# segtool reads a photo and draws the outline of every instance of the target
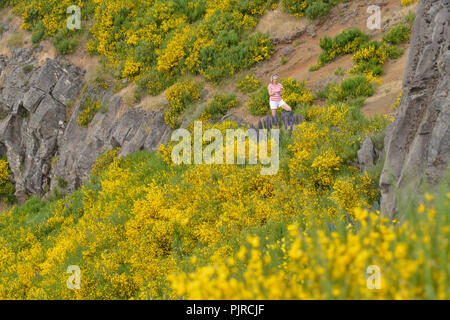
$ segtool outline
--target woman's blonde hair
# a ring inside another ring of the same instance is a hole
[[[279,78],[278,74],[272,74],[270,79],[271,81],[272,82],[273,82],[273,78],[275,77]]]

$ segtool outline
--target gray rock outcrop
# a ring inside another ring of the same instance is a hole
[[[370,168],[375,164],[376,156],[376,154],[374,146],[372,140],[369,136],[367,136],[357,153],[357,157],[358,165],[362,171],[366,171]]]
[[[61,179],[67,182],[64,192],[71,192],[85,182],[96,159],[105,151],[120,147],[122,156],[144,149],[153,151],[169,139],[171,130],[164,122],[162,112],[125,107],[120,95],[114,95],[110,89],[106,91],[88,87],[84,90],[84,71],[76,67],[63,58],[47,59],[43,65],[39,65],[35,56],[37,49],[15,49],[10,59],[0,55],[0,156],[6,155],[12,172],[19,201],[25,200],[28,196],[34,194],[42,196],[51,193]],[[78,125],[78,116],[82,105],[88,97],[95,101],[100,101],[106,112],[98,111],[86,128]]]
[[[431,187],[436,186],[443,176],[448,167],[450,160],[450,99],[449,95],[450,81],[450,0],[435,1],[427,0],[421,0],[418,6],[416,19],[412,29],[411,41],[406,68],[404,72],[403,85],[403,95],[396,113],[394,122],[387,131],[385,147],[386,159],[380,181],[382,200],[381,206],[384,216],[394,217],[398,213],[396,194],[414,193],[425,182]]]

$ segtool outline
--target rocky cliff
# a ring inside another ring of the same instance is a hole
[[[163,122],[163,113],[156,111],[147,111],[136,108],[129,108],[124,105],[121,97],[112,93],[112,90],[99,90],[93,87],[85,86],[84,77],[85,71],[74,66],[63,58],[47,59],[43,65],[39,65],[36,56],[40,49],[14,49],[11,59],[0,55],[0,156],[6,155],[13,174],[18,199],[23,200],[31,194],[44,195],[52,191],[61,179],[67,182],[66,192],[72,191],[81,185],[88,178],[90,170],[97,157],[107,150],[121,147],[120,155],[125,155],[142,149],[153,150],[170,137],[170,128]],[[89,98],[93,101],[98,101],[108,112],[98,111],[87,127],[78,126],[78,115],[85,100]]]
[[[435,186],[442,178],[450,162],[450,98],[449,94],[450,82],[450,0],[421,0],[418,6],[416,19],[412,29],[411,43],[408,55],[407,67],[404,71],[403,86],[403,95],[397,110],[394,123],[388,128],[385,143],[386,158],[380,181],[382,196],[381,207],[384,215],[391,217],[397,214],[396,193],[412,193],[425,182],[431,186]]]

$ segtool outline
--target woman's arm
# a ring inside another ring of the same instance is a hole
[[[270,87],[268,87],[269,96],[272,96],[276,94],[276,93],[280,93],[281,95],[281,91],[274,91],[273,87],[268,86]]]

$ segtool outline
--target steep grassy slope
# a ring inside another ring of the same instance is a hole
[[[112,151],[98,161],[90,183],[77,192],[59,200],[48,202],[36,198],[0,216],[1,267],[0,296],[4,298],[103,298],[247,298],[448,298],[448,213],[449,194],[442,194],[436,203],[428,196],[425,204],[416,209],[421,213],[402,225],[356,208],[369,207],[377,197],[376,172],[362,173],[347,162],[357,141],[383,130],[387,121],[381,119],[365,120],[357,108],[340,105],[326,108],[310,107],[304,111],[310,121],[297,126],[292,137],[284,135],[282,142],[282,160],[280,172],[272,177],[260,176],[257,166],[171,166],[166,160],[168,150],[164,147],[159,154],[141,152],[117,161]],[[373,263],[382,269],[384,290],[373,291],[366,288],[366,268]],[[81,290],[67,290],[68,265],[78,265],[82,273]],[[222,130],[236,126],[229,121],[216,128]]]
[[[323,64],[344,53],[353,53],[354,67],[344,81],[332,84],[320,93],[324,106],[311,105],[310,91],[291,79],[287,97],[297,113],[302,114],[306,121],[295,128],[292,134],[282,131],[280,172],[273,176],[260,176],[258,166],[210,165],[176,166],[169,160],[173,144],[161,147],[158,153],[142,151],[120,159],[115,158],[119,150],[112,150],[97,160],[89,183],[70,195],[47,200],[32,198],[25,204],[0,213],[0,298],[33,299],[127,299],[230,298],[253,299],[358,298],[416,299],[431,298],[448,299],[450,295],[448,283],[450,193],[445,189],[434,195],[428,193],[402,206],[402,223],[380,217],[378,209],[380,162],[368,172],[361,172],[354,162],[359,145],[368,136],[379,142],[390,119],[386,117],[365,118],[359,109],[365,98],[371,95],[384,63],[400,54],[394,42],[406,40],[409,27],[407,32],[396,32],[384,41],[371,41],[357,30],[343,32],[343,36],[331,37],[321,41]],[[251,33],[258,18],[275,1],[126,1],[84,1],[87,17],[96,17],[91,31],[95,37],[88,45],[89,50],[107,59],[116,78],[129,77],[150,93],[155,94],[172,85],[169,94],[183,88],[185,73],[198,73],[215,83],[270,56],[270,46],[266,36]],[[12,1],[30,29],[53,37],[58,50],[70,49],[76,33],[64,41],[63,24],[66,1]],[[307,12],[310,1],[282,1],[282,4],[300,4],[289,8],[295,14],[321,15],[333,1],[322,1]],[[217,96],[201,116],[213,120],[222,109],[216,106],[226,100],[232,106],[236,105],[232,96]],[[81,290],[67,289],[67,268],[73,264],[81,269]],[[369,266],[377,266],[381,272],[381,290],[368,289]],[[238,126],[232,122],[204,125],[205,129],[213,127],[223,131]]]

